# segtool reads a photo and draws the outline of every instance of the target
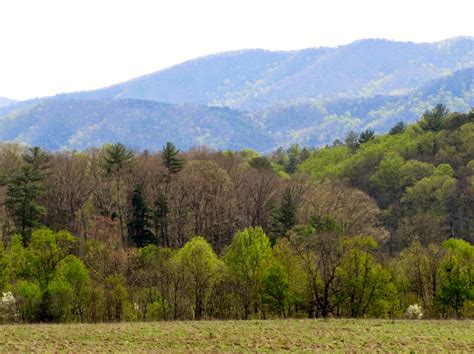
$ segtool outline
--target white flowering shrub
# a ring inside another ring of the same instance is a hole
[[[419,319],[423,318],[423,313],[422,308],[421,306],[417,304],[412,304],[414,305],[410,305],[407,309],[405,316],[410,319]]]
[[[8,322],[14,320],[16,316],[16,300],[12,292],[3,292],[1,297],[0,300],[0,320]]]

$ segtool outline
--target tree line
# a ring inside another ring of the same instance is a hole
[[[119,143],[79,152],[47,152],[37,147],[28,149],[12,143],[0,146],[0,224],[1,228],[0,267],[0,290],[4,292],[0,313],[4,321],[95,321],[224,318],[319,317],[402,317],[410,305],[420,304],[426,317],[472,316],[474,305],[472,229],[474,112],[449,114],[443,106],[436,106],[413,125],[397,124],[388,135],[377,136],[371,131],[349,133],[344,140],[322,149],[301,148],[297,145],[262,156],[251,150],[233,151],[214,151],[203,148],[181,152],[170,142],[159,152],[136,152]]]

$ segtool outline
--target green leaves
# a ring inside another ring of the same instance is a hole
[[[466,241],[458,239],[449,239],[443,243],[443,247],[448,251],[440,265],[439,274],[441,285],[439,293],[436,298],[442,309],[448,313],[453,312],[460,318],[463,307],[467,301],[474,301],[474,246]]]

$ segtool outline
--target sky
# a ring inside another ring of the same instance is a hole
[[[420,42],[431,42],[462,35],[474,36],[472,17],[474,10],[474,0],[454,0],[446,1],[424,0],[194,0],[0,0],[0,96],[18,100],[103,87],[162,69],[192,58],[225,51],[252,48],[262,48],[272,50],[288,50],[312,47],[343,45],[362,38],[376,38]]]

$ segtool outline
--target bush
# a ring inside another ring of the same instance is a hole
[[[421,306],[417,304],[412,304],[414,305],[410,305],[407,309],[405,316],[410,319],[419,319],[423,318],[423,312]]]

